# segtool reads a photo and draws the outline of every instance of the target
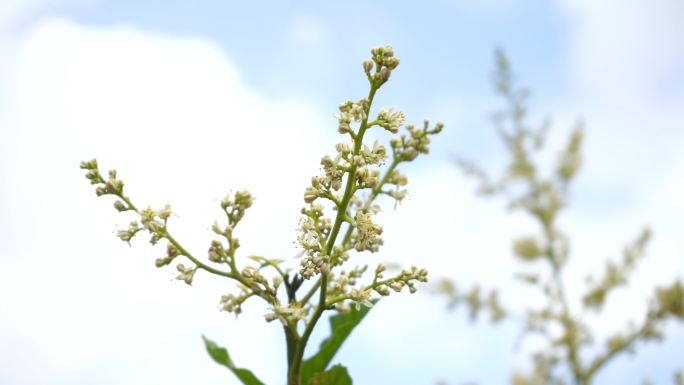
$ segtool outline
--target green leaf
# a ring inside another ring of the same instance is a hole
[[[301,371],[301,384],[307,384],[313,378],[316,373],[323,372],[331,361],[336,353],[355,327],[362,321],[370,309],[363,305],[359,311],[354,306],[348,313],[339,313],[330,317],[331,333],[329,337],[322,342],[318,352],[304,361]]]
[[[308,383],[308,385],[352,385],[352,380],[344,366],[338,364],[332,367],[329,371],[317,373]]]
[[[226,367],[246,385],[264,385],[252,372],[246,369],[236,367],[232,361],[226,349],[217,345],[212,341],[203,336],[202,335],[207,351],[214,361]]]

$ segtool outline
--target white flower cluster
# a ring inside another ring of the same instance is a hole
[[[405,118],[403,113],[394,109],[381,109],[373,120],[368,118],[375,91],[385,83],[400,61],[394,57],[392,47],[372,49],[372,61],[366,61],[363,66],[371,85],[369,96],[356,102],[348,101],[341,104],[337,116],[339,132],[351,138],[351,143],[341,142],[335,146],[336,156],[324,156],[321,160],[323,175],[314,177],[304,193],[304,200],[310,208],[302,210],[303,216],[299,228],[298,245],[302,249],[299,275],[306,280],[319,275],[327,280],[332,301],[329,305],[345,309],[344,301],[349,300],[357,304],[369,305],[372,291],[385,296],[406,286],[411,292],[415,291],[415,282],[427,281],[427,272],[423,269],[405,270],[392,279],[377,281],[382,275],[383,267],[376,272],[376,280],[372,285],[355,287],[356,281],[365,270],[365,266],[339,275],[333,271],[349,258],[348,252],[377,252],[382,244],[382,226],[373,222],[373,217],[381,208],[373,202],[379,195],[386,195],[398,202],[405,198],[408,179],[395,168],[401,163],[414,160],[417,156],[429,152],[429,137],[440,132],[444,126],[439,122],[432,130],[426,120],[423,128],[418,129],[411,125],[406,126],[408,133],[391,139],[392,155],[391,162],[383,172],[382,167],[388,158],[387,148],[377,141],[370,146],[363,142],[363,137],[368,129],[378,126],[393,134],[397,134],[400,128],[404,126]],[[337,213],[334,221],[324,215],[325,206],[318,200],[328,200]],[[339,232],[341,243],[335,242]]]
[[[358,279],[361,278],[367,269],[367,266],[363,266],[361,267],[357,267],[353,269],[348,272],[342,271],[335,277],[331,275],[331,284],[328,292],[330,296],[338,296],[343,295],[347,292],[349,287],[355,287]]]
[[[242,313],[242,305],[246,300],[255,294],[242,286],[242,291],[240,295],[227,294],[222,296],[219,303],[219,310],[234,313],[236,316]]]
[[[393,133],[397,133],[399,129],[404,123],[404,116],[403,112],[399,111],[395,111],[391,109],[387,110],[383,108],[379,113],[376,120],[378,125]]]
[[[394,52],[391,46],[388,45],[384,47],[376,47],[371,50],[372,57],[372,61],[365,61],[363,64],[364,70],[370,81],[375,84],[378,88],[388,81],[392,72],[399,64],[399,59],[394,56]],[[377,70],[373,75],[371,72],[374,67],[374,63]]]
[[[204,258],[198,258],[181,245],[171,234],[167,222],[172,213],[168,205],[160,210],[149,208],[139,210],[124,193],[124,184],[113,169],[106,180],[100,173],[96,161],[83,162],[80,167],[87,170],[86,177],[95,185],[97,196],[112,195],[117,198],[114,204],[115,209],[138,217],[116,235],[128,243],[141,231],[150,233],[152,245],[164,240],[167,244],[165,257],[156,258],[155,265],[159,267],[175,264],[177,279],[191,285],[198,270],[235,281],[239,292],[223,294],[219,302],[219,310],[240,314],[244,302],[252,297],[261,298],[271,310],[265,315],[266,321],[280,320],[285,332],[288,354],[288,384],[312,383],[301,376],[304,352],[314,328],[325,312],[332,309],[346,310],[350,305],[372,307],[375,295],[388,295],[390,291],[401,291],[404,286],[415,292],[415,282],[426,282],[428,273],[423,269],[412,268],[387,279],[383,278],[384,264],[377,267],[373,281],[366,284],[360,283],[367,265],[349,270],[342,270],[351,253],[376,252],[382,244],[382,227],[374,222],[373,216],[381,210],[375,199],[383,195],[401,201],[407,192],[399,189],[407,184],[407,179],[396,168],[400,163],[413,160],[420,153],[427,153],[428,136],[436,133],[442,128],[417,130],[407,125],[410,137],[393,138],[391,158],[387,147],[376,141],[370,144],[363,141],[368,130],[376,126],[394,135],[404,126],[404,113],[391,109],[381,109],[374,120],[371,116],[371,107],[376,93],[388,80],[399,62],[390,46],[371,49],[372,59],[363,63],[363,68],[370,85],[368,96],[355,102],[349,101],[340,104],[336,128],[346,138],[335,146],[336,154],[321,158],[321,174],[312,178],[304,193],[305,206],[299,224],[297,242],[302,257],[298,269],[286,268],[282,260],[253,255],[247,256],[252,262],[243,266],[235,255],[241,244],[234,235],[235,229],[255,200],[248,191],[237,191],[219,202],[226,219],[214,222],[211,228],[217,239],[212,239]],[[396,189],[386,189],[391,184]]]
[[[373,252],[377,252],[379,248],[383,243],[383,241],[380,237],[383,230],[381,226],[373,223],[371,215],[369,212],[357,211],[354,222],[356,229],[354,236],[355,241],[354,244],[354,248],[359,252],[367,250]]]
[[[271,308],[272,312],[265,315],[265,318],[268,323],[277,319],[281,321],[284,326],[295,325],[298,321],[303,320],[307,317],[308,313],[308,308],[303,307],[296,304],[293,304],[284,306],[280,305],[276,305]]]
[[[355,303],[357,307],[361,305],[372,307],[372,302],[371,297],[373,291],[382,296],[386,296],[390,295],[391,291],[401,292],[406,286],[412,294],[416,291],[415,282],[427,282],[427,277],[428,273],[426,269],[419,269],[414,266],[409,269],[403,270],[393,277],[384,280],[384,273],[388,267],[381,263],[375,268],[375,276],[372,283],[364,286],[356,287],[357,281],[363,274],[366,270],[367,266],[354,269],[347,273],[343,271],[339,276],[331,280],[331,284],[329,290],[330,299],[328,305],[334,306],[339,310],[345,310],[349,307],[343,300],[349,300]]]
[[[416,292],[415,282],[427,282],[427,278],[428,274],[427,270],[423,268],[419,269],[417,267],[413,266],[409,269],[402,270],[397,276],[388,280],[382,280],[385,269],[384,265],[380,264],[376,269],[374,283],[372,286],[375,291],[379,294],[385,296],[390,295],[390,289],[395,292],[401,292],[404,287],[408,287],[411,294]]]
[[[369,106],[369,103],[367,99],[363,98],[356,102],[348,101],[340,104],[338,108],[340,112],[337,116],[338,122],[338,132],[342,134],[352,133],[353,131],[350,125],[353,122],[361,122],[367,118],[367,110]]]
[[[433,129],[429,129],[429,122],[426,118],[424,122],[423,128],[417,128],[413,125],[407,125],[406,128],[409,133],[408,137],[404,135],[398,138],[393,138],[390,143],[392,148],[395,152],[395,156],[403,161],[410,161],[414,159],[420,154],[428,154],[430,140],[429,135],[440,133],[444,126],[441,122],[436,123]]]

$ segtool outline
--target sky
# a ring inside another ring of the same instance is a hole
[[[557,149],[578,119],[586,123],[585,163],[572,190],[572,202],[559,223],[572,239],[572,254],[567,273],[570,292],[580,293],[586,273],[597,272],[647,225],[655,236],[630,288],[614,294],[611,306],[595,323],[599,337],[621,326],[641,312],[653,287],[684,276],[683,218],[684,206],[684,23],[684,3],[677,0],[551,0],[440,0],[425,2],[201,1],[3,0],[0,6],[0,142],[0,261],[4,273],[0,283],[0,383],[15,385],[62,384],[238,384],[231,374],[211,361],[202,349],[202,334],[228,347],[235,362],[251,369],[268,384],[284,383],[284,345],[277,325],[262,322],[267,308],[249,304],[239,318],[217,311],[218,298],[234,286],[199,275],[192,289],[174,280],[171,269],[157,270],[152,263],[164,251],[139,241],[130,248],[113,234],[128,222],[103,199],[97,199],[78,167],[79,161],[97,157],[103,169],[116,168],[135,201],[159,207],[171,202],[174,228],[193,250],[206,250],[219,201],[227,192],[247,188],[257,197],[239,233],[244,254],[292,257],[302,194],[322,155],[332,153],[338,137],[334,115],[338,103],[367,94],[361,63],[371,47],[392,44],[402,63],[376,99],[376,105],[400,108],[410,122],[443,121],[447,128],[433,143],[430,155],[406,167],[411,195],[399,208],[381,213],[385,244],[379,254],[363,258],[427,267],[433,279],[446,276],[465,286],[500,287],[503,300],[522,307],[529,297],[511,278],[518,265],[510,255],[510,239],[534,228],[524,217],[507,213],[504,202],[473,196],[474,185],[460,174],[451,161],[456,153],[496,171],[504,157],[488,116],[501,105],[490,88],[494,49],[505,49],[520,83],[532,89],[531,109],[534,118],[552,117],[549,146]],[[464,311],[447,312],[444,299],[431,295],[424,286],[416,295],[401,294],[382,300],[353,334],[335,359],[348,367],[357,384],[507,383],[513,368],[526,368],[529,346],[517,344],[520,329],[513,322],[495,327],[483,322],[470,324]],[[683,325],[672,324],[665,343],[641,346],[637,355],[618,358],[596,378],[599,384],[639,384],[646,376],[658,384],[668,383],[671,371],[682,367]]]

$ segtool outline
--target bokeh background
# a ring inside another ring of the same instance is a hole
[[[684,276],[684,22],[684,3],[678,0],[537,1],[511,0],[441,0],[430,2],[199,1],[1,0],[0,13],[0,384],[238,384],[231,374],[208,359],[200,338],[201,333],[228,347],[237,364],[253,369],[267,384],[284,383],[284,348],[279,325],[262,322],[266,309],[252,303],[239,318],[217,311],[218,298],[234,286],[198,273],[193,289],[173,280],[173,269],[155,270],[152,261],[163,253],[140,240],[130,248],[113,234],[128,222],[102,199],[97,199],[77,163],[97,156],[103,169],[116,167],[136,203],[160,208],[168,201],[178,216],[172,222],[178,236],[201,255],[210,240],[209,226],[219,215],[218,200],[232,189],[249,188],[258,198],[239,230],[244,252],[286,258],[297,254],[293,245],[304,188],[322,156],[339,140],[333,115],[339,102],[367,95],[361,64],[373,46],[391,43],[402,62],[375,105],[400,108],[413,123],[429,117],[447,124],[428,156],[403,169],[410,177],[410,197],[394,211],[389,202],[380,220],[386,229],[382,253],[355,258],[357,264],[391,261],[428,267],[432,278],[449,277],[464,286],[500,287],[502,301],[519,310],[533,298],[511,279],[518,266],[511,256],[509,240],[535,228],[525,217],[507,214],[504,203],[473,196],[473,185],[452,164],[454,154],[469,158],[492,170],[501,169],[504,153],[491,126],[488,114],[502,106],[490,84],[495,46],[507,51],[520,83],[533,89],[531,103],[534,119],[552,118],[549,148],[558,148],[578,118],[586,122],[585,160],[561,224],[572,239],[572,255],[566,278],[573,294],[580,294],[588,271],[600,272],[607,258],[615,258],[644,225],[656,234],[630,288],[615,293],[605,313],[593,318],[599,338],[622,327],[642,311],[653,286]],[[393,296],[380,302],[337,355],[360,384],[507,383],[513,368],[526,368],[533,341],[519,342],[519,324],[470,323],[465,310],[446,312],[444,299],[424,291]],[[684,326],[672,325],[665,343],[640,346],[638,355],[617,358],[597,379],[599,384],[639,384],[645,376],[660,384],[669,383],[672,370],[683,366]]]

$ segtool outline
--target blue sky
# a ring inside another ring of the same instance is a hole
[[[176,227],[198,251],[206,247],[208,225],[214,220],[216,200],[231,189],[250,188],[258,198],[241,237],[247,253],[291,255],[302,191],[320,159],[338,140],[333,116],[338,103],[367,93],[361,67],[370,47],[392,43],[402,63],[376,104],[401,108],[409,121],[442,120],[447,125],[429,157],[407,167],[412,197],[397,210],[382,213],[386,244],[378,260],[427,266],[433,277],[448,276],[465,285],[477,282],[502,288],[504,299],[521,307],[527,299],[510,278],[517,267],[510,257],[510,239],[531,227],[526,219],[506,214],[503,203],[474,197],[471,185],[450,164],[450,155],[461,154],[495,170],[503,156],[487,116],[500,105],[489,87],[495,47],[506,50],[521,83],[534,90],[531,105],[535,118],[552,117],[554,124],[549,146],[558,148],[577,118],[586,122],[585,165],[573,189],[573,201],[561,223],[573,239],[570,288],[580,291],[584,274],[598,269],[646,224],[656,233],[649,254],[631,288],[614,296],[615,306],[595,322],[600,337],[637,315],[650,287],[684,276],[684,242],[681,238],[684,185],[684,47],[681,43],[684,8],[678,0],[604,1],[445,0],[416,5],[412,2],[196,2],[68,0],[6,1],[0,8],[0,74],[0,260],[8,274],[0,283],[0,384],[125,384],[238,383],[204,356],[199,335],[204,333],[231,347],[235,361],[253,368],[268,383],[283,383],[279,329],[263,322],[264,308],[247,308],[238,320],[216,310],[217,298],[227,289],[217,282],[197,283],[192,290],[170,280],[172,272],[155,270],[151,262],[159,251],[140,244],[128,249],[111,234],[124,221],[92,194],[77,167],[78,161],[98,155],[104,168],[117,167],[138,199],[158,206],[170,201],[179,215]],[[420,294],[395,296],[382,302],[338,355],[360,383],[433,384],[441,378],[454,385],[472,380],[484,385],[506,383],[513,368],[527,367],[526,345],[516,350],[517,326],[469,325],[465,314],[445,312],[442,299]],[[636,356],[619,358],[600,376],[599,383],[639,384],[644,376],[664,384],[681,360],[684,329],[675,324],[666,343],[646,345]]]

